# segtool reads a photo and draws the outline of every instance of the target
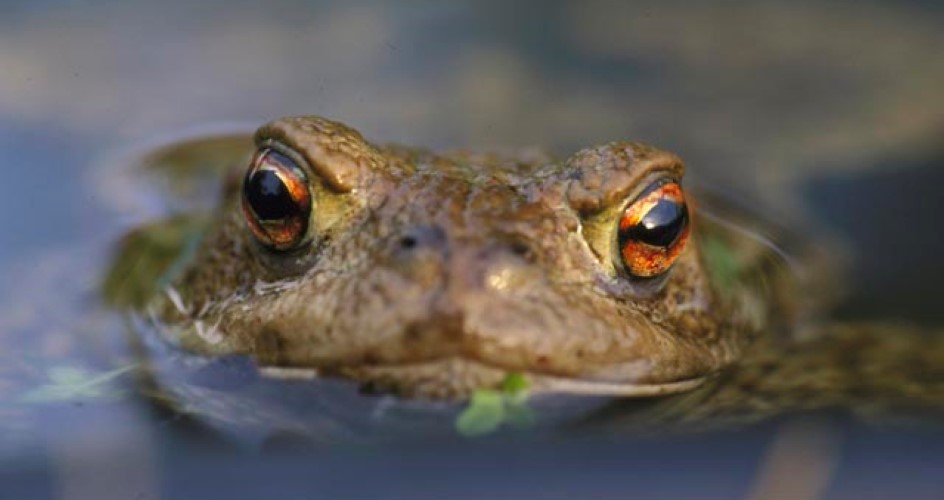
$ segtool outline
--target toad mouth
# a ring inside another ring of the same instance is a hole
[[[477,390],[499,386],[509,373],[519,373],[527,377],[531,394],[556,394],[626,398],[658,397],[690,391],[702,385],[710,377],[704,376],[662,383],[646,383],[585,379],[521,370],[509,370],[466,358],[451,357],[437,360],[399,364],[361,365],[336,369],[327,372],[311,367],[260,366],[259,371],[264,376],[276,379],[296,379],[308,380],[325,376],[339,375],[370,386],[378,386],[393,392],[436,397],[457,397],[470,394]]]
[[[329,367],[265,364],[254,356],[252,361],[261,376],[274,380],[301,381],[323,378],[348,379],[369,389],[406,396],[417,396],[432,399],[460,399],[468,397],[478,390],[500,387],[509,374],[520,374],[527,378],[529,393],[622,398],[641,398],[665,396],[690,391],[703,385],[712,375],[655,383],[584,378],[546,373],[515,367],[506,367],[459,355],[449,355],[439,358],[399,363],[361,364]],[[158,335],[157,345],[169,347],[175,343],[167,341],[167,335]]]

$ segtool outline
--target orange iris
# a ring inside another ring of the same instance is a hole
[[[276,250],[287,250],[298,246],[305,238],[312,209],[312,200],[307,178],[302,170],[287,156],[271,149],[264,149],[255,155],[243,183],[242,209],[249,229],[257,240],[264,245]]]
[[[634,276],[641,278],[650,278],[658,276],[666,272],[678,258],[684,248],[690,233],[690,224],[686,202],[681,187],[677,182],[669,181],[650,188],[626,208],[619,222],[618,239],[619,251],[626,270]]]

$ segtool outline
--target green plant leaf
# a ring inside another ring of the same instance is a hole
[[[520,373],[509,373],[502,383],[502,392],[507,395],[511,396],[525,394],[530,390],[530,384],[526,376]]]
[[[46,372],[49,382],[23,394],[18,400],[24,403],[48,403],[68,401],[96,399],[115,399],[121,396],[122,392],[112,386],[110,382],[138,366],[135,364],[102,373],[97,373],[80,367],[68,366],[52,367]]]
[[[531,426],[535,422],[536,418],[532,410],[527,405],[527,400],[529,396],[530,384],[526,376],[520,373],[509,373],[502,382],[499,390],[483,389],[474,392],[467,407],[457,418],[456,427],[460,434],[471,437],[484,435],[497,431],[502,424],[508,424],[520,428]]]
[[[493,390],[478,390],[473,394],[468,406],[459,416],[456,422],[456,427],[459,433],[465,436],[479,436],[491,433],[498,429],[505,417],[504,401],[501,394]]]

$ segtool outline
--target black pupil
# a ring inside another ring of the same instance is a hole
[[[658,201],[656,205],[647,213],[639,223],[625,232],[621,239],[641,242],[653,246],[667,248],[674,244],[682,232],[687,222],[688,216],[686,205],[664,199]]]
[[[255,214],[262,220],[279,220],[287,218],[295,214],[298,210],[298,206],[283,182],[273,170],[259,170],[251,174],[245,188],[245,193],[247,200]]]

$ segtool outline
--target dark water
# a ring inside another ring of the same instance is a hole
[[[292,447],[224,439],[116,394],[130,381],[117,375],[112,400],[95,395],[24,406],[24,394],[62,365],[104,373],[127,353],[117,340],[121,322],[94,314],[96,272],[108,259],[110,241],[155,209],[146,195],[105,181],[118,151],[206,123],[256,123],[287,114],[317,113],[347,122],[374,139],[437,147],[489,148],[541,144],[560,153],[622,137],[647,141],[681,154],[698,177],[735,184],[808,232],[841,242],[848,293],[838,312],[843,318],[891,319],[940,329],[944,314],[938,304],[944,242],[941,230],[944,112],[944,11],[934,2],[642,2],[404,3],[242,2],[5,2],[0,9],[0,173],[0,217],[4,235],[0,249],[0,337],[5,341],[0,368],[20,378],[0,388],[1,415],[28,414],[23,430],[3,430],[1,498],[156,498],[185,496],[365,497],[652,498],[773,496],[816,498],[941,498],[944,484],[939,474],[944,448],[940,430],[921,428],[880,429],[833,414],[769,422],[743,430],[667,437],[559,436],[545,440],[527,436],[292,451]],[[78,343],[92,354],[72,359]]]

